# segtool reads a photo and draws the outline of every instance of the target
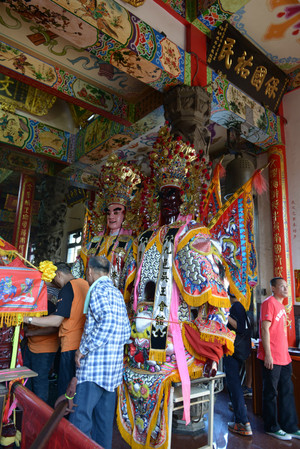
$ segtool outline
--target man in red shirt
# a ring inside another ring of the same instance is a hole
[[[293,383],[291,378],[292,368],[291,358],[288,351],[287,328],[287,318],[285,308],[282,300],[288,296],[287,282],[283,278],[277,277],[272,279],[270,283],[272,292],[272,296],[268,297],[261,305],[259,330],[260,334],[259,344],[257,357],[263,362],[263,411],[264,427],[266,432],[276,438],[283,440],[289,440],[292,438],[300,439],[300,431],[297,424],[298,422],[296,409],[295,405]],[[280,413],[279,420],[277,410],[277,394]]]

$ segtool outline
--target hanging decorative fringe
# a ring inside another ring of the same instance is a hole
[[[262,174],[262,171],[265,167],[264,168],[256,170],[253,175],[252,178],[253,186],[258,194],[259,195],[260,195],[268,190],[268,184],[266,180]]]
[[[155,361],[158,363],[165,363],[166,361],[166,350],[164,349],[150,349],[149,354],[149,360],[154,361]]]

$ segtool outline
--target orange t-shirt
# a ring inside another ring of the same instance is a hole
[[[73,299],[69,318],[65,318],[60,326],[59,331],[59,337],[61,337],[61,352],[64,352],[72,350],[76,350],[79,348],[81,337],[82,335],[86,317],[83,313],[85,298],[89,288],[89,285],[87,281],[83,279],[75,279],[70,281],[72,286],[74,296]]]
[[[59,350],[60,340],[58,336],[58,329],[57,332],[56,332],[52,334],[36,336],[32,336],[28,337],[28,347],[31,352],[36,353],[55,353]],[[36,326],[33,327],[36,328]]]

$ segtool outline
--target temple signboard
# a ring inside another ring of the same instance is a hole
[[[265,107],[276,113],[289,81],[289,77],[264,55],[259,49],[246,39],[243,35],[227,22],[223,22],[217,29],[213,31],[210,45],[208,50],[207,63],[213,70],[226,76],[228,80]]]

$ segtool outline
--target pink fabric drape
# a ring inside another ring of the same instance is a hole
[[[173,279],[170,318],[170,329],[173,337],[173,341],[176,359],[180,377],[182,385],[182,389],[184,409],[183,419],[185,419],[187,426],[190,421],[190,380],[187,363],[186,361],[185,350],[182,338],[181,329],[177,313],[179,306],[179,290],[174,280]],[[179,215],[178,220],[183,220],[184,224],[179,229],[175,238],[173,251],[173,257],[175,257],[179,239],[184,229],[192,219],[192,215],[184,216]],[[143,262],[142,258],[135,280],[134,295],[133,308],[136,312],[138,298],[137,291],[140,279]]]
[[[178,288],[175,282],[173,280],[172,297],[170,319],[170,329],[172,334],[175,353],[176,359],[181,381],[182,387],[182,392],[184,409],[183,418],[186,422],[186,425],[188,425],[190,421],[190,379],[185,354],[185,350],[182,338],[180,323],[178,322],[178,318],[177,313],[179,305],[179,293]]]

